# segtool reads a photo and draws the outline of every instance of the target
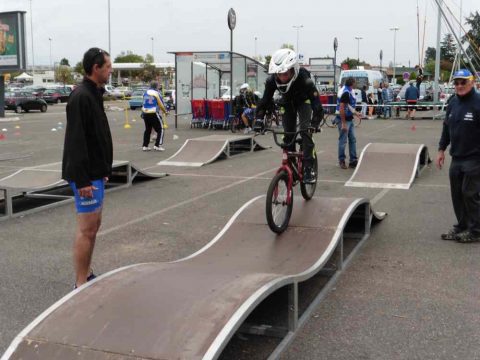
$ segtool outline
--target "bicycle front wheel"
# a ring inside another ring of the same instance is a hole
[[[357,127],[360,125],[362,120],[361,117],[355,116],[354,115],[353,122],[354,126]]]
[[[230,129],[232,133],[236,133],[239,129],[239,125],[240,119],[238,117],[234,117],[231,122],[230,125]]]
[[[311,184],[306,184],[302,182],[301,181],[300,186],[302,197],[306,200],[310,200],[314,195],[316,189],[318,174],[318,164],[316,155],[315,155],[313,164],[313,168],[315,173],[315,182]]]
[[[289,180],[288,174],[284,171],[282,171],[273,178],[268,188],[266,200],[266,214],[267,222],[271,230],[276,233],[279,234],[285,231],[288,226],[293,207],[293,189],[289,188],[288,184]],[[290,195],[290,201],[288,201],[288,195]]]

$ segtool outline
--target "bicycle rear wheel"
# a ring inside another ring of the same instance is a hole
[[[231,122],[230,125],[230,129],[232,133],[236,133],[240,128],[240,119],[238,117],[234,117]]]
[[[314,195],[316,189],[318,174],[318,163],[316,155],[315,155],[314,159],[313,168],[316,176],[315,181],[313,184],[306,184],[302,182],[301,181],[300,186],[302,197],[306,200],[310,200]]]
[[[334,128],[338,126],[337,125],[335,121],[336,117],[336,115],[334,114],[328,114],[324,117],[324,121],[326,125],[330,128]]]
[[[357,127],[360,125],[362,120],[361,117],[355,116],[354,115],[353,122],[354,126]]]
[[[267,222],[271,230],[276,233],[279,234],[285,231],[288,226],[293,207],[293,189],[289,189],[288,183],[289,179],[288,174],[284,171],[282,171],[273,178],[268,188],[266,200],[266,214]],[[290,191],[290,200],[288,203],[287,198]]]

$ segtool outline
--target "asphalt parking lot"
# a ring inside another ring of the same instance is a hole
[[[461,244],[440,240],[439,234],[455,223],[449,193],[448,170],[438,170],[432,165],[423,171],[410,190],[390,190],[344,187],[353,170],[341,170],[337,165],[337,129],[326,129],[315,137],[319,161],[319,183],[315,196],[374,198],[374,209],[388,213],[387,218],[373,229],[371,237],[282,357],[288,359],[480,359],[480,266],[479,262],[480,244]],[[102,225],[94,255],[94,268],[99,274],[133,263],[176,260],[195,252],[212,239],[239,207],[255,196],[264,194],[281,158],[271,136],[265,134],[258,141],[271,147],[263,151],[240,155],[199,168],[168,168],[170,176],[107,194]],[[73,203],[0,223],[0,355],[20,331],[45,309],[72,289],[73,281],[71,250],[75,221]],[[50,106],[47,113],[9,114],[0,124],[3,136],[0,142],[0,177],[8,176],[20,168],[61,161],[65,120],[65,105]],[[125,114],[120,111],[107,111],[114,140],[114,159],[131,160],[143,167],[149,167],[173,154],[188,138],[213,134],[213,130],[191,129],[187,119],[181,119],[176,131],[170,115],[164,153],[140,151],[143,127],[139,111],[128,111],[129,130],[124,128]],[[441,121],[421,120],[366,120],[356,129],[358,152],[369,142],[425,143],[434,159],[441,130]]]

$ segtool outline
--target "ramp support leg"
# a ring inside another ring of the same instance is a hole
[[[342,233],[341,238],[337,246],[338,254],[337,264],[337,268],[338,270],[342,270],[343,269],[344,257],[344,251],[343,244],[344,240],[343,235]]]
[[[295,332],[298,326],[298,283],[294,281],[294,283],[288,286],[288,327],[289,331]]]
[[[5,210],[6,211],[5,214],[7,218],[13,216],[13,199],[11,191],[7,189],[5,189],[4,192]]]

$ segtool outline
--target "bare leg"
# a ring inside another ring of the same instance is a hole
[[[92,213],[83,213],[77,215],[77,226],[76,235],[73,248],[74,256],[74,262],[76,274],[76,285],[79,286],[85,283],[89,274],[91,261],[97,233],[100,227],[102,214],[101,209]]]
[[[247,129],[249,126],[248,117],[247,119],[246,115],[242,114],[241,117],[244,124]]]

